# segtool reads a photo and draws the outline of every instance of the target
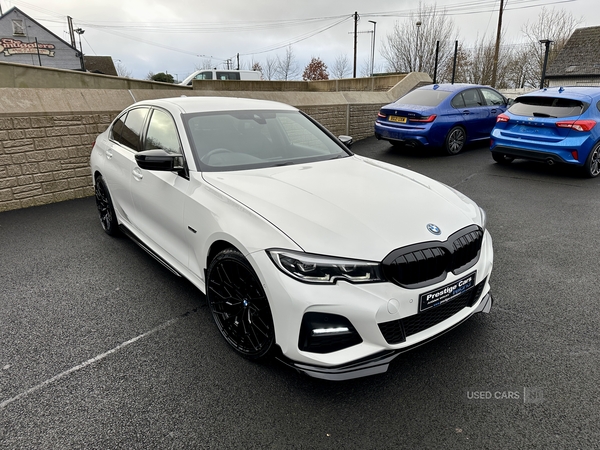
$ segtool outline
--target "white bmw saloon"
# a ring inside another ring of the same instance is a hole
[[[351,153],[349,136],[335,137],[318,123],[294,107],[274,102],[237,98],[183,97],[139,102],[125,109],[97,139],[90,158],[97,206],[103,230],[110,235],[125,233],[175,274],[189,279],[205,296],[217,327],[231,348],[249,359],[277,358],[301,372],[314,377],[333,380],[354,378],[385,372],[393,359],[400,353],[437,337],[479,312],[489,312],[493,302],[489,283],[494,254],[484,211],[464,195],[451,188],[414,172]]]

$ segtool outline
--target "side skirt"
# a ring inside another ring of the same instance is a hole
[[[124,225],[120,223],[119,227],[122,232],[131,239],[157,261],[167,269],[175,275],[179,277],[183,277],[183,275],[162,258],[151,249],[145,244],[132,232]]]

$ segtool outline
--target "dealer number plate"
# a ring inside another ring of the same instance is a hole
[[[402,117],[396,116],[391,115],[390,117],[389,115],[389,121],[394,122],[401,123],[405,123],[407,122],[407,118],[406,117]]]
[[[454,299],[458,296],[464,293],[475,285],[476,276],[476,272],[474,272],[469,275],[452,283],[420,295],[420,311],[422,312],[442,305]]]

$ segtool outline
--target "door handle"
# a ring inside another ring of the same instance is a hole
[[[105,153],[107,159],[111,159],[113,157],[113,153],[111,149],[107,149]]]
[[[132,172],[133,176],[136,180],[141,181],[143,178],[143,174],[140,168],[139,167],[135,167]]]

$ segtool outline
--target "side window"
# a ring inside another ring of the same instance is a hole
[[[463,108],[465,107],[465,103],[463,98],[462,93],[459,93],[452,99],[451,104],[453,107],[458,109]]]
[[[124,114],[124,120],[122,126],[117,127],[118,121],[113,128],[113,136],[115,140],[125,146],[126,146],[135,151],[140,151],[139,143],[139,139],[144,121],[148,112],[148,108],[136,108],[129,111],[126,116]]]
[[[216,75],[216,79],[221,80],[239,80],[240,76],[239,72],[217,72]]]
[[[490,89],[481,89],[481,92],[484,98],[487,105],[492,106],[503,105],[505,104],[505,100],[503,96],[497,92]]]
[[[122,132],[125,119],[128,113],[124,113],[126,114],[121,115],[114,123],[112,128],[110,132],[110,139],[112,139],[120,143],[123,143],[122,138]]]
[[[195,78],[195,79],[202,80],[211,80],[212,78],[212,72],[210,71],[206,71],[198,74]]]
[[[475,107],[482,106],[483,104],[477,89],[469,89],[461,93],[466,107]]]
[[[157,149],[163,149],[169,153],[180,154],[181,150],[176,126],[171,116],[167,113],[161,110],[155,109],[152,113],[144,143],[144,150]]]

